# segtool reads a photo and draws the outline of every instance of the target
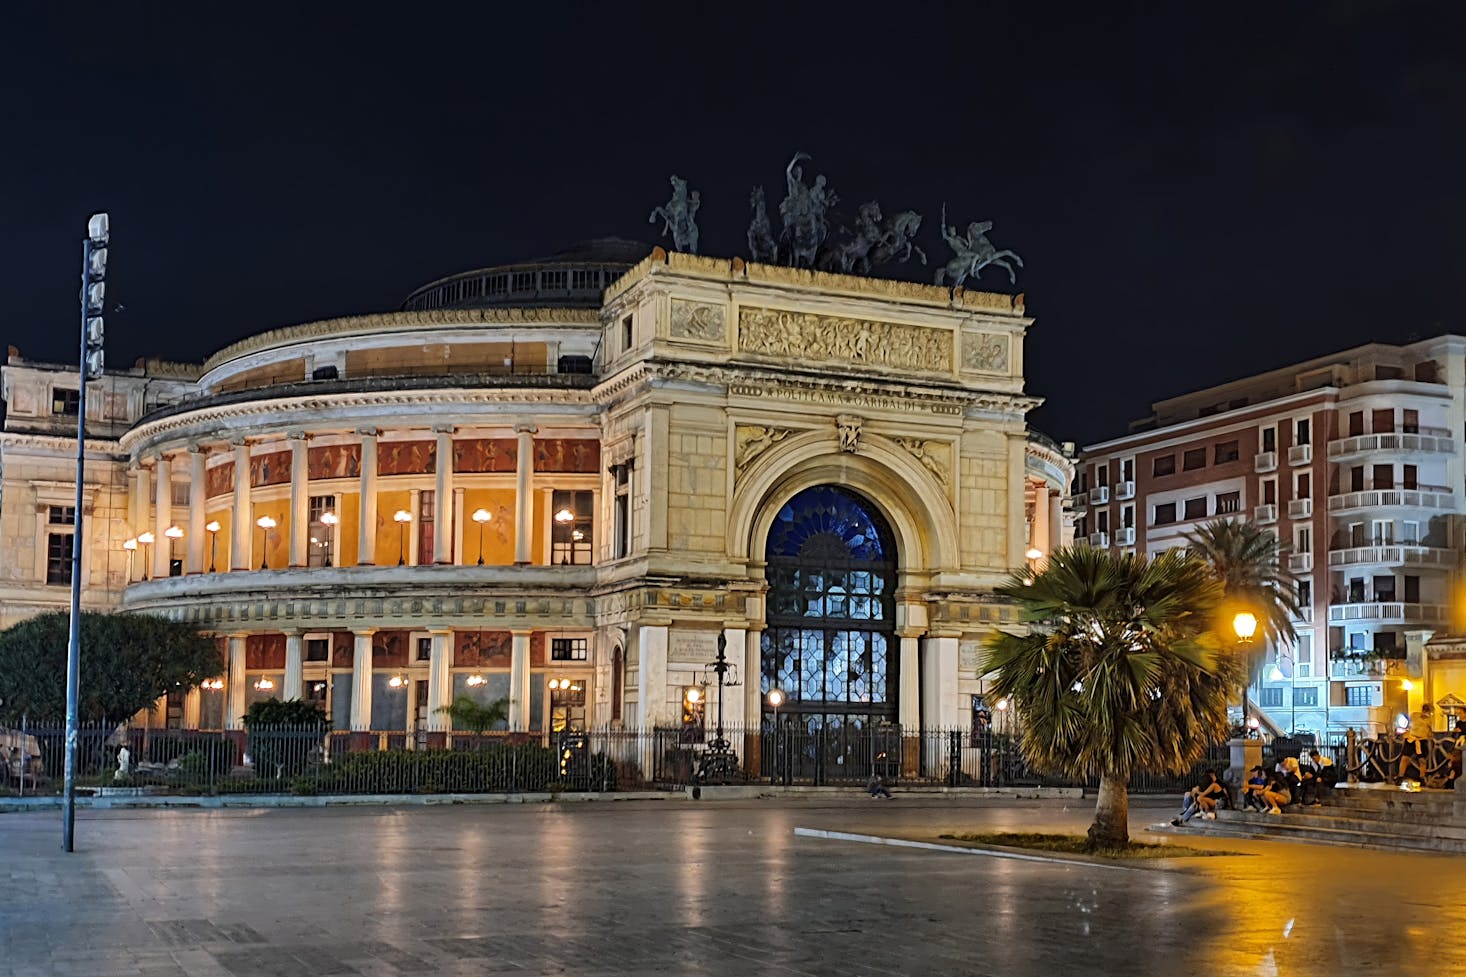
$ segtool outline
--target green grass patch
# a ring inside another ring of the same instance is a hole
[[[1116,859],[1141,860],[1186,857],[1198,857],[1239,854],[1231,851],[1197,848],[1173,844],[1163,844],[1131,841],[1125,848],[1090,849],[1087,837],[1081,835],[1005,832],[942,834],[942,839],[976,844],[1027,849],[1062,854],[1085,855]]]

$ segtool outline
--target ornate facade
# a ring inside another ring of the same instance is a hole
[[[169,725],[234,728],[254,697],[316,697],[339,728],[440,732],[449,720],[435,709],[459,695],[510,700],[510,727],[530,731],[577,725],[675,726],[685,721],[689,690],[704,684],[721,638],[740,675],[724,707],[728,723],[757,722],[775,685],[811,724],[894,720],[911,727],[966,726],[981,635],[1013,618],[989,591],[1034,546],[1062,545],[1070,462],[1053,443],[1031,437],[1024,416],[1038,402],[1023,391],[1024,307],[1017,298],[656,251],[638,263],[603,253],[467,273],[423,287],[396,313],[343,318],[266,332],[227,347],[200,366],[146,363],[97,381],[88,431],[85,606],[167,615],[221,636],[223,680],[169,698]],[[66,603],[66,550],[73,527],[75,372],[22,361],[13,349],[3,377],[8,411],[1,443],[4,549],[0,602],[5,624]]]

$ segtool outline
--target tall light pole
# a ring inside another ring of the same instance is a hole
[[[76,761],[77,757],[81,607],[81,556],[84,543],[84,483],[87,381],[102,377],[104,369],[104,308],[105,278],[109,238],[109,219],[107,213],[97,213],[90,218],[83,246],[82,265],[75,503],[71,567],[70,616],[67,662],[66,699],[66,732],[64,756],[63,851],[74,852]]]
[[[398,566],[405,565],[405,531],[407,524],[412,521],[412,516],[410,512],[404,509],[400,509],[395,512],[393,517],[399,526],[399,555]]]
[[[174,567],[175,563],[174,554],[176,541],[184,536],[184,531],[178,526],[174,525],[169,527],[165,530],[164,535],[169,541],[169,576],[174,575]]]
[[[323,565],[330,568],[333,564],[334,528],[339,521],[339,517],[331,509],[321,513],[320,520],[326,527],[325,551]]]
[[[262,531],[262,559],[260,569],[264,570],[268,569],[267,561],[268,555],[268,535],[270,530],[276,527],[277,523],[274,518],[268,515],[263,515],[256,520],[256,524]]]
[[[1236,614],[1233,620],[1233,627],[1239,641],[1245,648],[1244,658],[1248,673],[1244,678],[1242,697],[1242,708],[1244,727],[1244,736],[1250,735],[1251,725],[1249,686],[1251,681],[1250,676],[1251,642],[1259,622],[1254,614],[1245,611]]]
[[[490,512],[484,508],[479,508],[473,512],[471,517],[474,522],[478,524],[478,552],[477,565],[484,565],[483,546],[483,532],[485,524],[491,520],[492,516]]]
[[[142,580],[146,582],[149,578],[149,570],[151,563],[151,545],[155,542],[155,537],[152,531],[145,531],[137,536],[137,542],[142,545],[144,549],[143,568]]]
[[[221,528],[221,523],[215,519],[206,524],[204,528],[210,535],[210,563],[208,572],[212,573],[216,572],[217,535]]]

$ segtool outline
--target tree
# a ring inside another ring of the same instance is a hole
[[[507,723],[509,698],[502,698],[486,705],[466,695],[455,697],[451,705],[440,707],[435,711],[448,715],[455,729],[467,730],[480,735],[499,723]]]
[[[190,688],[223,672],[223,660],[215,641],[188,625],[149,615],[83,612],[80,629],[79,717],[85,721],[123,721],[141,710],[151,708],[159,698],[174,688]],[[54,612],[28,619],[0,633],[0,722],[13,723],[27,713],[34,722],[64,719],[69,619],[66,612]]]
[[[243,718],[243,723],[249,734],[249,750],[258,776],[269,778],[292,778],[304,772],[310,762],[321,749],[323,736],[329,725],[326,715],[316,703],[297,699],[284,701],[272,698],[252,703]]]
[[[1296,643],[1297,637],[1291,621],[1300,614],[1296,580],[1282,565],[1282,551],[1275,534],[1247,522],[1218,519],[1202,525],[1185,537],[1192,552],[1205,561],[1214,577],[1224,588],[1224,596],[1214,628],[1222,637],[1232,634],[1232,616],[1242,612],[1254,614],[1264,639],[1233,644],[1245,662],[1245,672],[1240,681],[1244,718],[1249,711],[1248,686],[1257,680],[1267,644]]]
[[[1028,761],[1038,770],[1078,779],[1099,778],[1100,788],[1088,837],[1090,849],[1124,847],[1128,842],[1128,783],[1132,771],[1182,774],[1194,767],[1210,745],[1225,736],[1227,692],[1235,676],[1230,657],[1219,654],[1211,625],[1222,591],[1203,562],[1181,552],[1170,553],[1151,560],[1082,546],[1053,552],[1040,573],[1016,572],[996,592],[1018,604],[1027,627],[1025,634],[995,633],[986,641],[980,671],[994,675],[993,692],[1011,698],[1023,724],[1021,748]]]

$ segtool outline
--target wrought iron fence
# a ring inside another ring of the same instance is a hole
[[[716,784],[759,784],[793,786],[869,786],[877,777],[888,786],[990,787],[1097,786],[1039,773],[1025,760],[1017,734],[963,729],[911,730],[892,725],[838,726],[790,722],[724,729],[725,749],[701,727],[642,730],[614,728],[548,733],[484,733],[328,730],[314,727],[276,727],[221,731],[161,729],[112,724],[83,725],[78,740],[78,787],[83,791],[131,791],[185,795],[293,793],[303,795],[597,791],[682,788]],[[9,757],[3,787],[8,795],[60,792],[65,731],[61,723],[27,724],[24,731],[0,729],[0,751]],[[1195,783],[1206,769],[1224,770],[1229,756],[1223,744],[1182,776],[1135,774],[1131,781],[1132,792],[1176,792]]]

